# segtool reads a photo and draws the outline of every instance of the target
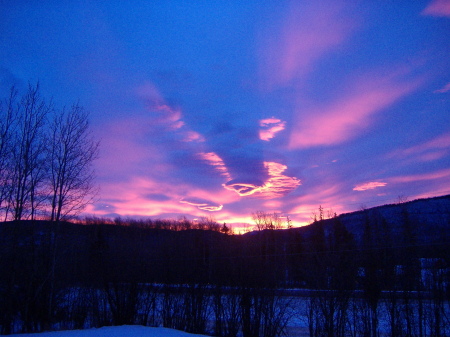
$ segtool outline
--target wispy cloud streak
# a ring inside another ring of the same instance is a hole
[[[436,180],[448,177],[450,177],[450,169],[442,169],[444,170],[439,170],[434,172],[419,174],[415,174],[393,177],[388,180],[393,183],[406,183],[422,181]],[[450,188],[450,182],[448,185],[449,185]]]
[[[364,191],[374,189],[379,187],[383,187],[387,185],[387,183],[383,182],[370,182],[366,183],[360,184],[354,187],[353,190],[358,191]]]
[[[450,17],[450,1],[448,0],[434,0],[422,11],[422,15],[426,15],[442,17]]]
[[[285,129],[286,122],[283,121],[279,119],[273,117],[266,119],[260,120],[260,125],[261,129],[259,132],[259,136],[261,140],[269,141],[271,139],[275,137],[275,134]]]
[[[170,130],[176,131],[181,138],[182,141],[189,142],[204,142],[205,140],[203,136],[199,133],[190,129],[182,119],[183,115],[180,107],[175,107],[168,103],[166,101],[156,86],[152,82],[148,82],[136,89],[137,96],[145,102],[147,110],[157,115],[156,116],[153,122]]]
[[[204,199],[192,197],[185,197],[180,200],[180,202],[198,207],[200,210],[213,211],[220,211],[223,207],[223,205],[216,203],[212,202],[212,201]]]
[[[304,76],[312,70],[316,61],[339,45],[343,43],[353,30],[355,22],[344,14],[346,8],[344,2],[338,1],[329,2],[323,1],[317,1],[304,3],[292,1],[288,9],[287,14],[283,19],[283,23],[278,34],[274,36],[270,34],[264,38],[264,48],[261,52],[263,56],[262,71],[265,80],[270,88],[287,85],[297,78]]]
[[[445,93],[450,91],[450,82],[448,83],[443,87],[440,89],[433,91],[436,93]]]
[[[199,153],[198,156],[201,160],[205,161],[208,164],[212,166],[215,170],[228,179],[232,179],[223,161],[216,153],[212,152],[207,152],[209,153]]]
[[[363,76],[355,79],[349,89],[345,90],[341,97],[324,106],[315,106],[305,111],[299,109],[298,114],[299,118],[294,126],[291,136],[289,145],[291,149],[325,145],[335,145],[344,142],[357,136],[371,124],[371,117],[413,91],[422,83],[422,79],[408,80],[400,80],[400,76],[390,75],[382,76],[368,73]]]
[[[405,159],[410,160],[423,162],[436,160],[444,157],[450,154],[450,133],[445,133],[428,141],[421,144],[410,147],[403,149],[396,150],[388,155],[387,157],[392,159],[393,158],[404,161]]]

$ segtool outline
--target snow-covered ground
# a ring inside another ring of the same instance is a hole
[[[160,328],[130,325],[123,326],[111,326],[94,329],[49,332],[29,334],[18,334],[12,336],[19,337],[181,337],[204,336],[202,335],[196,335],[177,330],[166,328]]]
[[[126,325],[122,326],[112,326],[82,330],[59,331],[28,334],[16,334],[12,337],[211,337],[198,334],[192,334],[173,329],[157,327],[159,328],[133,325]],[[306,328],[293,327],[288,329],[288,336],[294,336],[298,337],[309,336],[308,331]]]

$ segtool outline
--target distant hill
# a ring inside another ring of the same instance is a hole
[[[36,267],[33,263],[39,258],[44,266],[52,256],[52,249],[57,248],[56,259],[61,277],[70,283],[84,283],[101,282],[102,277],[113,278],[125,282],[130,279],[146,282],[161,282],[178,283],[207,281],[235,284],[248,274],[254,279],[261,276],[264,268],[269,268],[275,279],[284,279],[280,267],[295,270],[316,251],[364,251],[367,247],[367,232],[370,232],[371,247],[390,247],[393,251],[412,244],[420,247],[422,256],[435,256],[434,251],[445,252],[450,241],[450,195],[417,200],[399,204],[386,205],[340,215],[335,218],[319,221],[307,226],[292,229],[255,231],[242,235],[227,235],[217,231],[194,229],[178,231],[141,226],[100,224],[84,225],[65,222],[56,228],[49,221],[34,221],[8,222],[0,224],[0,256],[5,257],[0,262],[0,270],[10,268],[12,262],[21,260],[24,274]],[[52,244],[56,233],[56,247]]]
[[[362,243],[363,234],[366,223],[375,232],[385,229],[389,231],[390,236],[392,240],[400,240],[402,236],[402,229],[406,224],[410,227],[415,238],[418,244],[431,244],[439,242],[450,242],[450,195],[416,200],[395,204],[389,204],[349,213],[344,213],[333,219],[327,219],[322,221],[326,231],[332,227],[336,220],[340,221],[354,237],[357,243]],[[295,230],[307,235],[317,223],[312,224]]]

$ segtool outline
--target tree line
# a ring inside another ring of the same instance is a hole
[[[34,85],[29,84],[24,93],[20,94],[16,87],[12,87],[7,96],[0,103],[0,215],[3,220],[12,220],[35,219],[45,217],[55,221],[59,221],[77,213],[89,203],[95,189],[93,183],[94,174],[92,164],[97,157],[99,144],[89,131],[88,113],[77,102],[68,108],[56,108],[51,100],[44,99],[41,93],[39,83]]]

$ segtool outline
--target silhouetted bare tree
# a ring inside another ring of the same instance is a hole
[[[254,213],[252,213],[252,218],[255,223],[257,230],[262,231],[260,230],[269,229],[282,229],[283,227],[283,219],[280,214],[276,212],[272,213],[267,212],[263,211],[257,211]]]
[[[20,220],[25,217],[30,218],[34,218],[36,210],[40,200],[39,197],[40,188],[44,181],[45,177],[45,129],[46,118],[52,109],[51,105],[42,98],[40,94],[39,83],[34,86],[30,84],[27,91],[18,104],[13,108],[13,112],[17,117],[17,129],[14,135],[12,154],[12,159],[9,169],[12,172],[11,177],[11,192],[10,202],[14,220]]]
[[[49,173],[51,192],[51,220],[56,221],[79,212],[92,200],[91,196],[94,189],[93,181],[94,177],[92,166],[93,161],[97,158],[99,144],[92,136],[89,131],[88,114],[78,104],[74,104],[69,111],[64,110],[63,112],[56,115],[51,126],[51,146],[49,162],[50,164]]]
[[[6,216],[9,204],[8,200],[11,195],[11,185],[10,181],[12,173],[10,169],[13,145],[12,143],[16,125],[15,120],[17,117],[14,111],[18,93],[16,89],[12,86],[8,98],[4,101],[0,101],[0,209]]]

